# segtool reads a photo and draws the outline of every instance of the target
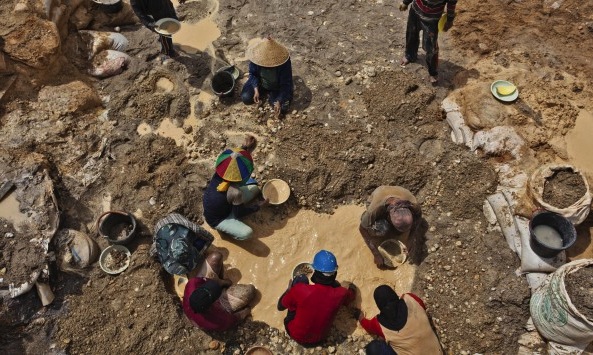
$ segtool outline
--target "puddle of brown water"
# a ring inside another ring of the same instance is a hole
[[[9,193],[0,203],[0,218],[6,219],[12,223],[15,228],[22,223],[27,221],[27,216],[19,210],[19,203],[14,193]]]
[[[183,22],[180,31],[173,35],[173,40],[175,44],[179,45],[181,49],[187,53],[194,54],[206,51],[212,47],[212,42],[216,40],[221,34],[221,33],[213,19],[210,17],[201,20],[194,24],[185,22]]]
[[[359,220],[364,208],[360,206],[342,206],[332,215],[318,214],[308,210],[302,210],[289,217],[282,219],[274,213],[274,207],[267,207],[247,223],[255,230],[253,239],[241,242],[231,242],[228,238],[222,239],[216,231],[209,230],[217,237],[213,245],[228,250],[228,256],[224,263],[231,267],[226,276],[235,282],[246,283],[253,283],[261,293],[261,299],[252,310],[253,319],[282,329],[285,313],[276,310],[277,300],[286,288],[294,267],[301,262],[311,262],[315,253],[322,249],[330,250],[336,255],[339,265],[338,278],[339,282],[352,281],[361,289],[356,302],[369,316],[377,312],[372,295],[375,287],[381,284],[388,284],[394,287],[398,293],[410,291],[415,276],[415,267],[406,263],[395,270],[380,270],[374,265],[372,255],[359,233],[358,228]],[[350,333],[356,328],[356,323],[346,311],[341,311],[335,324],[343,331]]]
[[[144,122],[140,123],[137,128],[137,133],[140,135],[145,135],[151,133],[152,133],[152,129],[150,125],[148,123]]]
[[[566,136],[568,154],[573,165],[587,173],[589,178],[593,177],[593,153],[593,139],[591,139],[591,132],[593,132],[593,114],[589,112],[582,110],[579,114],[574,127]]]
[[[156,83],[156,89],[162,91],[167,92],[171,92],[174,88],[175,86],[173,82],[167,78],[163,77],[160,77]]]

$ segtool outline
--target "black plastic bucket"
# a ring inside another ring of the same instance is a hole
[[[122,0],[93,0],[93,1],[100,9],[106,13],[116,13],[120,11],[123,7],[123,3]]]
[[[219,96],[223,97],[230,96],[234,88],[235,84],[235,80],[232,74],[226,71],[220,71],[215,73],[212,79],[211,83],[211,87],[214,93]]]
[[[107,239],[110,243],[122,245],[128,243],[135,235],[137,225],[134,216],[130,213],[118,211],[109,211],[102,214],[97,221],[97,228],[100,234]]]
[[[569,248],[575,243],[577,235],[574,225],[566,218],[554,212],[544,211],[533,216],[529,223],[530,235],[530,244],[533,251],[538,255],[545,258],[552,258],[562,251]],[[534,233],[534,229],[541,225],[545,225],[554,229],[558,232],[562,240],[562,246],[558,248],[547,244],[539,239]]]

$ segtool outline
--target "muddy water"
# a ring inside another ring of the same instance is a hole
[[[211,0],[208,11],[211,15],[195,23],[182,22],[181,30],[173,35],[173,42],[181,47],[181,49],[187,53],[194,54],[198,53],[200,51],[207,51],[212,54],[214,54],[214,49],[211,42],[215,41],[222,34],[215,22],[215,16],[218,12],[219,5],[218,1]],[[178,6],[178,1],[173,1],[174,5]]]
[[[221,238],[217,232],[211,230],[216,237],[214,245],[222,249],[223,254],[228,254],[225,264],[228,269],[226,276],[234,282],[245,283],[253,283],[261,293],[261,298],[252,311],[254,320],[262,321],[279,328],[283,327],[284,312],[276,311],[277,300],[286,288],[294,267],[301,262],[311,262],[315,253],[321,249],[331,250],[336,256],[339,264],[338,282],[354,282],[359,288],[360,292],[355,303],[369,316],[374,315],[377,311],[372,296],[374,288],[383,283],[391,285],[400,293],[410,291],[414,279],[415,267],[406,263],[395,270],[380,270],[374,265],[372,255],[359,233],[358,224],[364,208],[359,206],[342,206],[332,215],[322,215],[304,209],[284,219],[274,214],[274,207],[268,207],[246,222],[254,228],[254,238],[248,241],[236,242]],[[336,325],[344,331],[350,333],[356,329],[356,324],[346,311],[340,311]]]
[[[589,179],[593,178],[593,153],[593,141],[591,138],[591,132],[593,132],[593,113],[582,110],[579,114],[574,127],[566,136],[567,146],[568,153],[572,164],[587,173]],[[590,179],[588,183],[592,183]]]
[[[156,83],[156,89],[162,91],[167,92],[171,92],[175,87],[174,83],[170,80],[168,78],[162,77],[161,76]]]
[[[4,198],[0,203],[0,217],[9,221],[15,226],[19,225],[27,220],[27,216],[19,210],[19,203],[14,192],[4,197]]]

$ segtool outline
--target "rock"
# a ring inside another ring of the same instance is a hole
[[[456,241],[455,245],[458,247],[461,247],[462,246],[462,242],[460,241]]]
[[[80,113],[93,108],[100,106],[102,102],[95,89],[86,84],[81,81],[73,81],[64,85],[52,86],[44,86],[39,92],[38,101],[41,108],[58,116],[73,113]]]
[[[334,75],[337,77],[341,77],[342,76],[342,72],[340,70],[336,70],[338,71],[335,71]]]
[[[193,127],[191,126],[186,126],[185,128],[184,126],[184,131],[187,135],[188,134],[192,133],[193,129]]]
[[[14,236],[14,234],[10,232],[6,232],[5,235],[6,238],[13,238]]]
[[[329,354],[331,354],[335,353],[336,349],[334,346],[329,346],[327,350]]]
[[[155,197],[150,197],[149,202],[149,204],[154,206],[157,202]]]
[[[220,343],[216,340],[212,340],[209,344],[209,346],[208,344],[209,349],[213,350],[217,350],[220,346]]]
[[[58,58],[60,46],[60,38],[58,30],[56,26],[53,22],[44,20],[36,16],[32,15],[28,17],[23,17],[22,22],[12,26],[13,30],[4,36],[4,42],[3,51],[10,57],[31,67],[38,69],[42,69],[46,68]]]
[[[348,85],[352,83],[353,79],[350,77],[349,77],[345,79],[345,85]]]

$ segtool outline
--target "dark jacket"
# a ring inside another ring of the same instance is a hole
[[[204,192],[203,199],[203,211],[206,222],[213,228],[229,216],[232,212],[236,218],[241,218],[259,210],[259,206],[257,204],[249,206],[243,204],[239,205],[234,205],[228,202],[227,197],[227,191],[223,192],[217,191],[217,187],[224,180],[215,173],[209,184]]]
[[[178,19],[173,5],[170,0],[131,0],[130,3],[134,12],[142,24],[148,27],[148,24],[159,20],[163,18],[173,18]]]
[[[291,60],[289,59],[285,63],[277,67],[276,66],[278,82],[280,88],[278,91],[277,95],[274,95],[274,101],[279,101],[282,103],[286,101],[291,101],[293,97],[293,84]],[[249,61],[249,79],[245,85],[250,85],[254,88],[259,87],[260,83],[260,75],[261,67]]]

